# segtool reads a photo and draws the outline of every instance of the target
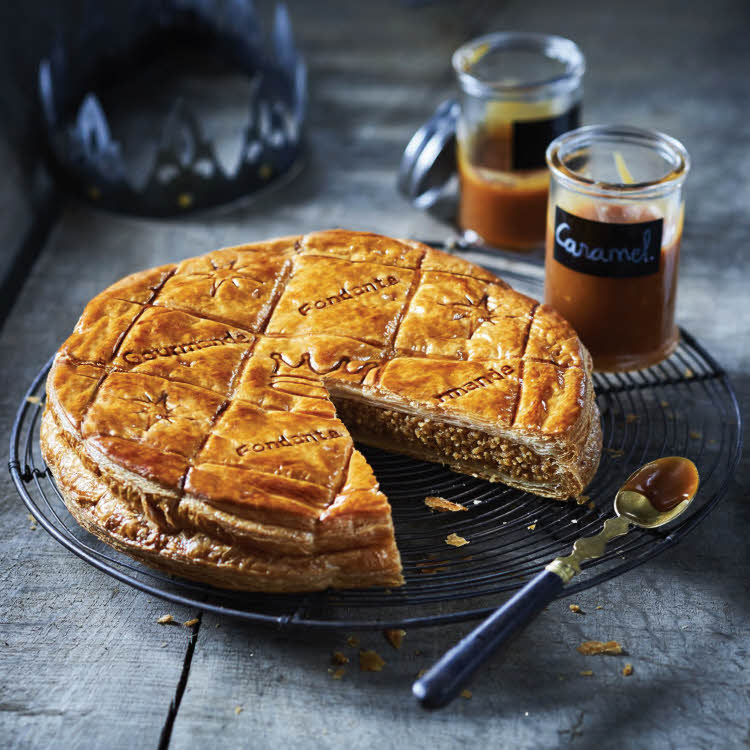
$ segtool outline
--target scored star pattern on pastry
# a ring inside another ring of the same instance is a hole
[[[493,326],[500,316],[494,315],[494,308],[490,310],[488,294],[485,294],[476,302],[467,295],[465,295],[465,302],[461,302],[439,303],[443,306],[460,308],[454,313],[453,320],[467,320],[468,326],[468,339],[471,339],[477,330],[486,322]]]
[[[150,430],[153,425],[161,421],[173,422],[171,415],[174,409],[167,404],[167,392],[162,392],[158,398],[154,399],[150,393],[144,392],[144,398],[131,399],[134,401],[144,404],[146,408],[141,408],[137,413],[145,416],[146,422],[146,426],[145,431]]]
[[[189,275],[190,277],[203,278],[211,281],[209,296],[215,297],[221,287],[226,283],[231,283],[234,287],[239,288],[242,280],[253,282],[259,286],[264,285],[263,281],[256,278],[249,274],[243,272],[244,265],[236,267],[237,259],[233,259],[225,263],[218,263],[212,259],[209,259],[213,272],[195,272]]]

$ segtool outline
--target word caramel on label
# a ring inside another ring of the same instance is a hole
[[[433,397],[441,403],[458,398],[470,392],[479,388],[485,388],[491,385],[491,383],[504,380],[508,376],[514,373],[514,368],[509,365],[503,365],[499,372],[492,368],[482,375],[459,386],[447,389],[446,391],[434,395]]]
[[[612,223],[596,221],[573,215],[557,206],[555,212],[554,249],[553,254],[556,261],[572,270],[591,275],[619,278],[641,276],[658,273],[660,267],[663,220],[659,219],[634,223]]]
[[[305,433],[300,433],[290,436],[280,435],[276,438],[271,440],[250,444],[243,444],[237,447],[236,451],[239,456],[243,456],[251,452],[258,453],[268,450],[272,450],[291,447],[298,445],[309,443],[317,443],[345,436],[333,428],[326,430],[315,430]]]
[[[389,275],[384,280],[376,276],[372,280],[360,285],[356,285],[349,288],[342,287],[339,293],[311,302],[307,302],[301,305],[298,310],[301,315],[306,316],[314,309],[322,309],[349,300],[353,299],[364,294],[373,293],[378,291],[400,283],[400,281],[396,276]]]
[[[130,350],[121,354],[122,359],[131,364],[138,364],[161,357],[171,357],[216,346],[221,346],[229,344],[244,343],[250,341],[250,336],[240,332],[233,332],[227,331],[226,336],[207,339],[199,339],[182,343],[149,348],[138,351]]]

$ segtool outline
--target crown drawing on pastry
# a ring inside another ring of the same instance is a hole
[[[306,66],[294,43],[291,24],[284,4],[276,5],[270,45],[266,45],[252,0],[136,0],[127,6],[126,19],[117,19],[122,28],[112,29],[106,3],[90,3],[81,27],[59,35],[50,55],[39,63],[38,86],[51,166],[57,177],[68,189],[94,204],[120,212],[151,216],[168,216],[220,205],[250,194],[295,174],[300,166],[307,91]],[[95,90],[105,77],[126,81],[130,70],[143,61],[144,50],[161,50],[166,42],[182,38],[200,40],[215,54],[249,77],[251,82],[246,121],[236,125],[242,132],[233,166],[226,167],[217,157],[217,145],[207,139],[189,103],[176,98],[158,136],[154,136],[152,164],[136,180],[129,145],[114,138],[102,102]]]
[[[353,361],[347,357],[342,358],[329,367],[316,367],[312,362],[310,353],[306,352],[302,354],[297,362],[289,361],[281,353],[275,352],[270,355],[275,363],[270,378],[269,383],[272,388],[295,395],[316,398],[328,398],[327,391],[321,380],[321,376],[343,369],[344,373],[352,375],[360,375],[362,379],[371,370],[379,366],[379,362],[365,361]]]

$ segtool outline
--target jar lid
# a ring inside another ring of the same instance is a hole
[[[454,99],[449,99],[441,103],[430,118],[415,132],[404,150],[399,168],[397,185],[400,192],[406,197],[419,209],[428,210],[445,200],[455,200],[456,150],[456,128],[460,110],[459,102]]]

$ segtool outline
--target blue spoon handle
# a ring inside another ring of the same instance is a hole
[[[482,664],[501,646],[507,642],[538,614],[548,604],[552,601],[563,588],[563,579],[554,572],[545,570],[530,581],[508,601],[451,649],[424,675],[413,684],[412,692],[424,708],[434,709],[443,707],[455,698]]]

